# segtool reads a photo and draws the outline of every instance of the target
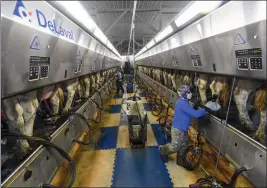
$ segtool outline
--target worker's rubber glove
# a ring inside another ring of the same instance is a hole
[[[200,101],[198,101],[193,105],[193,109],[196,110],[198,109],[200,105]]]
[[[213,113],[213,109],[212,111],[210,108],[206,106],[202,106],[206,111],[207,112],[211,114]]]

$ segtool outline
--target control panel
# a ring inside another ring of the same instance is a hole
[[[28,77],[29,81],[33,81],[41,79],[45,79],[48,78],[49,74],[50,58],[48,57],[30,56],[29,70],[29,74]]]
[[[39,78],[39,66],[30,66],[29,69],[29,81],[32,81],[40,79]]]
[[[49,68],[49,66],[47,65],[41,65],[40,70],[40,79],[48,78]]]
[[[96,60],[94,60],[94,62],[92,66],[92,71],[96,70],[95,69]]]
[[[235,51],[237,66],[239,70],[261,70],[263,69],[262,64],[262,52],[261,48],[252,48],[254,49],[249,49],[237,50]]]
[[[82,70],[82,65],[83,61],[78,59],[76,61],[76,66],[74,72],[77,73],[81,72]]]
[[[173,56],[172,59],[173,64],[176,68],[178,66],[178,62],[176,58],[176,57]]]
[[[262,66],[262,58],[258,57],[252,57],[254,58],[249,58],[250,65],[250,69],[253,70],[262,70],[263,69]]]
[[[193,67],[201,67],[202,65],[200,58],[200,56],[198,55],[191,55],[192,63]]]
[[[248,70],[249,69],[249,65],[248,58],[237,58],[238,68],[241,70]]]
[[[161,58],[163,66],[166,66],[166,62],[163,56],[161,54]]]

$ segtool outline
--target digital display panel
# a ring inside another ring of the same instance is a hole
[[[30,64],[37,64],[35,63],[42,64],[50,64],[50,57],[44,57],[34,56],[30,56]]]
[[[191,55],[191,58],[194,59],[200,59],[200,56],[198,55]]]
[[[254,49],[250,49],[236,50],[235,52],[236,56],[245,56],[243,55],[248,56],[260,56],[262,55],[262,51],[261,48],[252,48]]]

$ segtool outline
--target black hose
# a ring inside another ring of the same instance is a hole
[[[209,176],[205,178],[202,178],[198,179],[196,183],[194,184],[189,185],[189,187],[194,188],[200,187],[204,187],[208,186],[211,187],[215,184],[214,183],[218,184],[223,187],[226,188],[234,188],[235,186],[237,177],[243,172],[248,170],[244,167],[240,167],[242,168],[237,169],[232,176],[230,183],[231,184],[226,184],[226,183],[222,181],[218,181],[215,177]]]
[[[91,99],[95,104],[98,109],[99,109],[99,113],[100,119],[99,121],[95,121],[96,123],[100,123],[102,118],[102,112],[100,112],[104,110],[104,109],[100,107],[98,103],[93,99]]]
[[[104,85],[102,89],[103,90],[105,95],[108,96],[108,91],[106,91],[106,87]]]
[[[64,112],[66,113],[52,115],[51,117],[58,117],[63,116],[69,114],[69,115],[73,115],[78,117],[85,122],[88,128],[89,132],[89,140],[88,138],[89,142],[87,143],[83,142],[76,139],[73,139],[73,141],[78,143],[81,144],[86,145],[90,145],[91,142],[92,144],[92,129],[89,123],[88,123],[86,118],[81,114],[70,111],[68,112]]]
[[[58,151],[65,159],[69,161],[70,166],[71,170],[71,177],[66,187],[71,188],[73,184],[76,176],[76,171],[75,167],[74,162],[68,154],[63,150],[52,143],[48,141],[41,138],[36,137],[32,137],[28,136],[13,132],[3,132],[1,133],[2,137],[15,137],[19,139],[22,139],[30,141],[34,141],[38,142],[42,145],[51,147]],[[49,184],[43,184],[42,187],[51,187],[55,188],[57,187]]]
[[[99,105],[95,100],[91,98],[91,100],[95,103],[96,107],[100,110],[105,110],[103,108],[99,106]]]
[[[89,136],[88,134],[89,138],[89,142],[87,143],[74,139],[73,140],[73,141],[83,145],[91,145],[89,144],[93,142],[93,135],[91,126],[88,122],[86,118],[81,114],[77,113],[73,113],[70,115],[73,115],[77,117],[78,117],[85,122],[87,126],[89,131]]]
[[[79,98],[82,99],[87,99],[88,100],[89,99],[94,102],[97,108],[99,109],[100,113],[100,120],[101,118],[101,111],[105,110],[101,107],[100,106],[95,100],[89,97],[87,98]],[[95,123],[101,123],[99,122],[94,120]],[[93,120],[91,119],[90,119],[91,121]],[[103,106],[103,105],[102,104],[102,106]]]
[[[234,188],[236,183],[237,177],[243,172],[248,170],[244,167],[240,167],[242,168],[237,169],[232,176],[230,183],[227,187],[228,187],[231,188],[229,187]]]
[[[73,115],[78,117],[85,122],[88,128],[89,132],[89,141],[88,143],[80,141],[76,139],[73,139],[73,143],[74,142],[84,145],[90,145],[90,143],[93,143],[93,136],[92,129],[86,118],[81,114],[69,111],[65,113],[52,115],[51,117],[63,116],[67,114]],[[100,121],[96,121],[92,119],[89,119],[89,121],[93,121],[95,123],[100,123],[102,118],[101,112],[103,109],[103,103],[102,99],[103,100],[99,90],[97,91],[99,94],[100,95],[101,105],[102,107],[99,106],[99,105],[94,99],[90,98],[96,105],[97,109],[98,108],[100,112]],[[87,98],[78,98],[80,99],[84,99],[88,100],[89,98],[89,97]],[[104,134],[99,137],[101,138]],[[97,145],[96,143],[95,145]]]
[[[95,146],[97,149],[100,149],[102,148],[99,148],[98,143],[98,142],[101,138],[107,134],[107,129],[104,133],[100,134],[100,136],[96,139]],[[99,128],[96,132],[100,130]]]
[[[97,92],[99,92],[100,88],[104,91],[105,94],[107,94],[108,92],[106,91],[105,86],[102,87],[103,83],[101,82],[100,83],[96,83],[99,86],[99,90]],[[102,87],[102,88],[101,87]]]
[[[73,139],[72,141],[82,145],[90,145],[89,141],[88,143],[80,141],[76,139]]]
[[[58,187],[48,184],[43,184],[42,183],[41,188],[56,188]]]
[[[88,119],[88,121],[91,121],[95,123],[99,123],[93,119]]]
[[[90,119],[87,120],[82,114],[76,113],[75,114],[74,112],[70,114],[78,117],[85,122],[89,130],[89,141],[88,143],[84,142],[74,139],[73,141],[80,144],[85,145],[91,145],[89,144],[93,143],[93,131],[90,124],[89,123],[88,120],[90,121],[93,121],[95,123],[100,123],[101,121],[101,110],[100,113],[100,120],[99,122],[92,119]],[[98,149],[97,143],[100,138],[104,136],[107,132],[106,132],[102,134],[101,134],[99,138],[98,137],[95,143],[95,145]],[[93,100],[96,104],[98,107],[98,104]],[[99,130],[98,128],[97,132]]]
[[[62,116],[68,114],[73,115],[77,117],[78,117],[85,122],[88,128],[89,132],[89,137],[88,141],[89,139],[88,143],[80,141],[76,139],[73,139],[72,141],[82,145],[89,145],[93,143],[93,129],[92,129],[90,124],[89,124],[88,120],[90,121],[93,121],[95,123],[100,123],[101,121],[101,114],[100,117],[100,122],[98,122],[92,119],[89,119],[87,120],[82,114],[77,113],[69,111],[69,112],[59,115],[54,115],[57,116]],[[107,133],[103,133],[98,139],[99,139],[105,135]],[[97,142],[96,140],[95,145],[97,148]]]
[[[155,102],[156,103],[152,103],[151,111],[152,115],[157,116],[158,116],[162,113],[164,106],[163,105],[159,105]],[[157,110],[159,110],[158,114],[157,111]]]

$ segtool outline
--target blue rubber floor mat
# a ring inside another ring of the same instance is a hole
[[[145,111],[146,110],[147,111],[151,111],[152,105],[153,104],[147,103],[143,103]]]
[[[170,139],[169,137],[167,141],[165,141],[165,134],[162,132],[161,127],[159,124],[151,124],[152,129],[155,137],[157,141],[158,145],[163,145],[169,143],[170,143]]]
[[[115,94],[114,97],[114,99],[118,99],[123,97],[123,94]]]
[[[116,154],[115,164],[112,183],[112,187],[172,187],[173,185],[172,183],[165,165],[160,157],[160,153],[158,147],[150,147],[146,148],[142,148],[128,149],[121,148],[117,149]]]
[[[118,126],[114,127],[109,127],[101,128],[101,133],[105,135],[101,137],[98,143],[99,150],[100,149],[112,149],[116,148],[117,143],[118,131]]]
[[[119,105],[109,105],[111,106],[110,111],[110,113],[120,113],[121,111],[121,104]]]

